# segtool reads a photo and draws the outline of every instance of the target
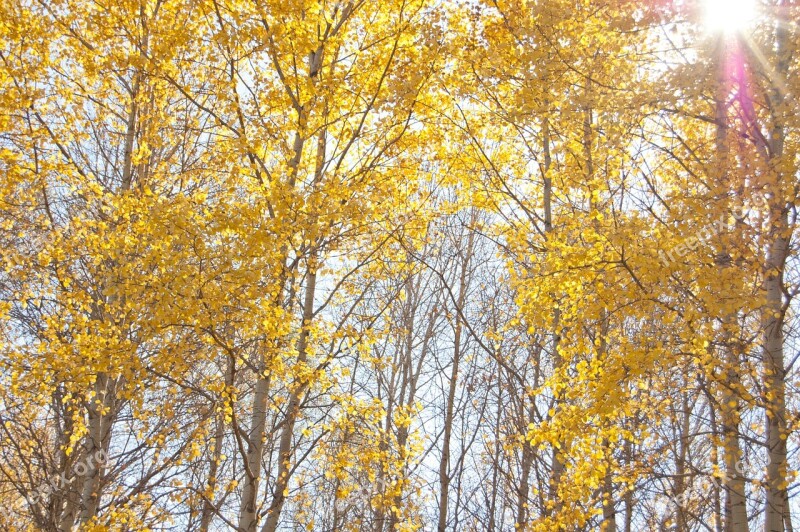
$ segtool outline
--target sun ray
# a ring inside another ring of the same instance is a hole
[[[763,74],[775,88],[786,100],[794,112],[800,114],[800,108],[795,101],[786,80],[779,74],[775,70],[759,48],[757,43],[748,37],[744,37],[743,41],[747,49],[758,64]]]

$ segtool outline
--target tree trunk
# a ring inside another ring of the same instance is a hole
[[[553,230],[552,215],[552,180],[549,173],[552,162],[550,148],[550,130],[549,121],[546,117],[543,121],[542,130],[543,139],[542,144],[544,155],[543,182],[543,200],[545,233],[549,237]],[[558,448],[553,447],[550,483],[550,498],[556,501],[556,511],[559,507],[558,489],[564,470],[564,465]],[[552,349],[553,363],[556,370],[562,366],[563,362],[559,353],[559,343],[560,309],[554,309],[553,314]],[[555,395],[555,407],[557,411],[560,406],[561,400],[561,394],[556,390]]]
[[[257,502],[261,472],[261,464],[264,446],[267,403],[270,386],[270,379],[259,376],[255,387],[252,406],[250,429],[248,433],[247,450],[245,460],[245,473],[237,532],[252,532],[256,530],[258,517],[257,512]],[[258,367],[263,367],[263,363]]]
[[[95,387],[95,395],[90,401],[87,407],[89,420],[88,434],[85,440],[82,460],[87,469],[86,473],[83,477],[83,484],[81,492],[79,522],[83,526],[97,515],[100,497],[102,467],[110,445],[111,431],[115,405],[115,389],[116,381],[110,378],[106,372],[100,372],[96,378]]]
[[[602,532],[616,532],[616,512],[612,468],[611,451],[609,443],[607,440],[603,443],[608,455],[607,462],[607,469],[604,478],[602,496],[602,501],[603,519],[601,528]]]
[[[682,531],[688,529],[688,525],[684,503],[686,489],[687,463],[687,458],[689,450],[690,434],[691,409],[688,394],[684,394],[681,409],[681,424],[678,443],[679,447],[676,462],[676,477],[674,486],[673,499],[677,504],[675,504],[675,516],[676,530]]]
[[[271,504],[267,512],[267,519],[261,532],[275,532],[278,526],[281,512],[288,493],[288,485],[290,478],[292,454],[292,441],[295,425],[298,418],[302,399],[308,386],[307,382],[295,382],[289,400],[280,438],[278,457],[278,470]],[[310,328],[314,315],[314,302],[316,286],[316,271],[311,269],[316,258],[312,255],[309,261],[310,265],[306,278],[306,288],[303,309],[302,326],[297,345],[298,357],[298,365],[304,365],[307,359],[307,351]]]
[[[468,283],[468,271],[472,256],[474,244],[474,232],[471,226],[468,230],[467,244],[459,278],[459,289],[457,301],[457,308],[455,314],[453,363],[452,365],[447,398],[443,440],[443,449],[439,467],[440,495],[437,531],[442,532],[446,531],[450,477],[449,467],[450,463],[450,449],[455,399],[460,361],[462,352],[462,324],[460,316],[462,315],[467,295]],[[475,222],[475,214],[473,213],[471,222]]]
[[[516,523],[515,529],[521,531],[525,529],[528,516],[527,512],[528,508],[528,495],[530,491],[530,475],[534,454],[533,449],[529,442],[525,441],[523,444],[521,462],[521,473],[517,496]]]
[[[740,402],[735,388],[740,380],[738,354],[733,344],[732,330],[736,327],[736,314],[728,314],[721,317],[722,324],[721,339],[724,382],[721,383],[720,405],[725,469],[724,486],[725,496],[724,519],[726,532],[744,532],[748,530],[746,507],[745,478],[736,470],[741,458],[741,448],[739,438]],[[714,186],[721,204],[721,212],[731,212],[731,207],[727,199],[729,195],[728,156],[729,152],[727,139],[728,123],[727,97],[730,83],[728,69],[727,47],[724,41],[720,41],[720,51],[717,58],[717,93],[715,97],[715,145]],[[726,241],[730,232],[720,226],[718,244],[715,249],[718,259],[716,264],[722,278],[730,268],[730,250]],[[735,297],[731,294],[726,297]]]
[[[721,406],[722,428],[723,432],[725,469],[726,473],[724,486],[726,497],[725,513],[726,517],[726,532],[745,532],[749,531],[746,505],[745,478],[737,469],[740,469],[741,451],[739,436],[739,400],[735,393],[730,392],[727,386],[722,396]],[[735,371],[728,371],[728,386],[735,383],[734,378],[739,378]],[[736,363],[735,357],[730,354],[732,350],[728,347],[728,365]]]
[[[764,290],[766,299],[762,314],[765,388],[766,394],[766,433],[769,462],[766,483],[765,532],[782,532],[792,524],[787,499],[787,436],[785,385],[786,373],[783,348],[784,306],[783,300],[785,263],[789,250],[789,228],[787,202],[782,189],[785,179],[790,178],[781,167],[783,163],[785,134],[785,93],[773,83],[770,92],[770,110],[772,121],[769,142],[770,164],[774,179],[768,198],[769,210],[767,219],[769,223],[768,244],[764,275]],[[785,24],[776,24],[776,48],[777,62],[775,75],[768,78],[788,76],[792,52],[789,46],[789,27]],[[785,2],[781,2],[781,7],[785,8]]]
[[[214,510],[213,499],[217,484],[217,477],[219,465],[221,459],[225,430],[225,415],[224,411],[220,411],[217,417],[217,425],[215,430],[214,443],[214,448],[209,469],[208,486],[209,496],[204,496],[202,514],[201,512],[200,532],[208,532],[210,524],[214,514]],[[233,376],[235,360],[232,356],[228,355],[226,362],[225,384],[228,389],[233,383]]]

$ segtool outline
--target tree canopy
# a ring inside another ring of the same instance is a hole
[[[573,0],[7,0],[0,4],[0,512],[0,529],[12,531],[429,531],[681,530],[792,532],[799,509],[800,419],[798,211],[800,196],[800,3],[792,0],[679,1]]]

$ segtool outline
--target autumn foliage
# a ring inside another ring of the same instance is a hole
[[[453,531],[691,530],[791,532],[797,508],[800,393],[797,388],[798,194],[800,168],[800,4],[787,0],[762,1],[744,28],[710,24],[703,2],[551,0],[4,0],[0,13],[0,529],[14,531],[186,530]]]

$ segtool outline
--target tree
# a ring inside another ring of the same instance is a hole
[[[344,0],[10,0],[0,5],[0,491],[0,527],[11,530],[187,529],[274,532],[281,530],[641,530],[790,531],[797,487],[796,238],[798,154],[798,8],[795,1],[764,1],[748,27],[713,29],[702,2]]]

